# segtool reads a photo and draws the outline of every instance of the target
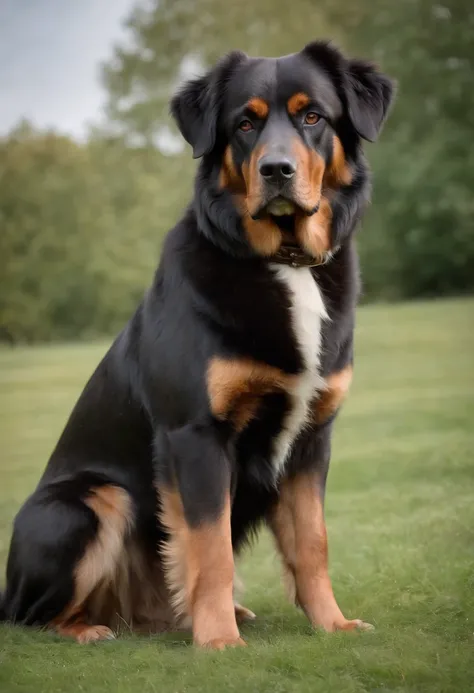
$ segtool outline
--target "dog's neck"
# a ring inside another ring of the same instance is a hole
[[[320,266],[326,263],[329,257],[323,258],[325,259],[316,258],[305,252],[302,248],[298,246],[282,244],[277,252],[268,258],[268,260],[274,263],[287,265],[295,268]]]

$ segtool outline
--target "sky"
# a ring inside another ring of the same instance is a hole
[[[40,127],[52,127],[81,139],[88,123],[100,121],[106,95],[99,82],[99,63],[111,57],[114,43],[124,37],[122,23],[135,4],[135,0],[0,0],[0,134],[6,133],[24,116]]]

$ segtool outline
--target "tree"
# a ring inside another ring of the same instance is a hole
[[[38,131],[25,121],[0,142],[0,269],[3,287],[0,296],[0,338],[12,341],[61,339],[116,332],[126,322],[146,288],[157,262],[162,237],[177,220],[191,194],[194,169],[189,152],[180,156],[181,140],[168,115],[168,98],[179,80],[215,61],[222,53],[237,47],[253,55],[277,55],[292,52],[314,38],[331,36],[349,53],[371,57],[400,82],[397,103],[378,144],[367,149],[374,169],[374,202],[359,236],[366,300],[393,299],[474,291],[474,152],[470,144],[474,123],[474,93],[472,89],[474,11],[469,0],[442,0],[437,4],[427,0],[320,0],[315,11],[313,0],[261,0],[260,4],[247,0],[226,4],[221,0],[152,0],[148,10],[134,9],[128,21],[129,41],[117,47],[103,74],[108,91],[108,121],[91,132],[87,143],[79,144],[57,133]]]
[[[337,25],[343,34],[345,44],[352,52],[370,56],[398,79],[399,86],[397,102],[381,141],[370,153],[375,175],[375,203],[360,240],[368,295],[409,297],[474,291],[474,197],[474,153],[469,145],[474,125],[474,93],[472,89],[474,12],[471,0],[443,0],[439,4],[428,0],[360,0],[356,3],[348,3],[344,0],[325,0],[321,6],[329,21]]]
[[[40,134],[26,123],[22,124],[0,143],[0,255],[2,263],[2,290],[0,298],[0,322],[2,335],[14,341],[21,339],[44,339],[50,337],[52,324],[60,324],[64,336],[75,334],[88,324],[97,304],[97,295],[94,284],[87,276],[94,228],[89,222],[94,216],[94,185],[88,169],[87,154],[82,148],[67,138],[48,132]],[[87,196],[88,204],[83,204]]]
[[[276,55],[293,52],[309,41],[325,35],[325,26],[312,0],[297,0],[297,5],[280,0],[261,0],[257,3],[247,0],[226,3],[221,0],[152,0],[148,11],[138,4],[126,22],[128,41],[116,47],[112,59],[103,68],[103,79],[109,95],[108,114],[111,122],[135,141],[153,144],[161,134],[172,138],[169,129],[168,101],[173,90],[182,79],[193,75],[212,64],[225,52],[238,48],[254,55]]]
[[[2,287],[0,298],[0,340],[19,341],[38,341],[72,338],[114,333],[122,327],[139,302],[156,266],[162,236],[172,224],[175,211],[182,203],[180,186],[182,173],[177,160],[168,160],[156,151],[125,147],[120,139],[96,138],[84,146],[54,132],[38,132],[27,124],[23,124],[0,143],[0,248]]]

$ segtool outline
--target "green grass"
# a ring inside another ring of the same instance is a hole
[[[258,620],[242,629],[249,648],[218,653],[195,652],[187,638],[170,635],[145,638],[126,636],[116,641],[81,647],[53,635],[4,626],[0,630],[0,690],[51,693],[110,691],[126,692],[243,691],[247,693],[387,691],[474,691],[474,300],[460,300],[386,307],[365,307],[359,312],[355,384],[337,427],[327,500],[332,575],[336,594],[346,615],[365,619],[377,625],[374,633],[324,635],[311,632],[302,614],[286,603],[280,583],[278,561],[266,534],[241,563],[240,572],[246,586],[244,603],[258,614]],[[0,351],[0,437],[3,452],[0,464],[0,564],[5,560],[13,515],[34,486],[70,409],[106,344],[45,347]]]

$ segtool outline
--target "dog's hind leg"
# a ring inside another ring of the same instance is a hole
[[[93,475],[80,476],[51,483],[38,489],[23,506],[16,519],[7,568],[7,586],[4,607],[8,621],[31,625],[40,625],[54,628],[59,634],[71,637],[82,643],[114,637],[112,631],[106,626],[87,623],[87,601],[97,587],[113,579],[118,563],[123,552],[124,540],[133,522],[132,502],[128,493],[122,488]]]

